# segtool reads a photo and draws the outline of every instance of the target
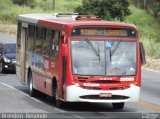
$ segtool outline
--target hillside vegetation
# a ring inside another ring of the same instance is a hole
[[[139,33],[140,40],[144,43],[145,49],[147,53],[148,56],[151,56],[155,58],[160,58],[160,49],[159,51],[160,45],[160,22],[159,20],[154,18],[154,16],[148,13],[144,10],[139,9],[133,6],[130,6],[130,8],[132,12],[132,14],[130,16],[126,17],[126,18],[125,22],[135,24],[137,26]]]
[[[48,13],[67,12],[73,12],[76,7],[82,4],[82,0],[56,0],[55,10],[54,8],[53,10],[53,5],[52,0],[35,0],[34,5],[34,7],[25,6],[21,6],[13,4],[11,0],[1,0],[0,9],[0,32],[6,32],[11,34],[15,34],[16,32],[16,27],[17,19],[19,14],[32,13]],[[140,40],[143,42],[148,56],[151,56],[155,58],[160,58],[160,50],[158,50],[160,47],[160,21],[154,18],[154,16],[148,13],[144,10],[142,10],[133,6],[134,5],[130,5],[129,9],[130,9],[132,14],[131,15],[126,17],[124,22],[129,23],[135,24],[137,27],[139,32]]]
[[[34,13],[49,13],[66,12],[73,12],[73,11],[77,6],[81,5],[81,1],[83,0],[56,0],[55,9],[54,11],[53,6],[52,0],[34,0],[34,3],[31,3],[35,6],[33,7],[26,6],[22,6],[14,4],[13,4],[12,0],[1,0],[0,7],[1,11],[0,9],[0,20],[3,21],[12,23],[16,23],[17,21],[17,17],[19,14]]]

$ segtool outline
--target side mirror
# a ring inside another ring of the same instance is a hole
[[[61,35],[63,36],[60,37],[61,39],[60,38],[61,42],[61,51],[63,52],[61,52],[64,57],[66,54],[66,43],[67,45],[66,40],[66,36]]]
[[[61,36],[60,39],[61,39],[61,43],[65,44],[66,40],[65,42],[65,36]]]
[[[65,31],[61,31],[60,33],[60,37],[61,43],[65,44],[66,42],[66,32]]]
[[[141,63],[142,65],[146,64],[145,52],[144,47],[142,42],[140,42],[140,53]]]

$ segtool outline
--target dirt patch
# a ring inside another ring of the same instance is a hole
[[[14,35],[15,37],[17,30],[17,25],[16,24],[8,23],[0,21],[0,32],[3,33],[11,35]]]
[[[142,66],[145,68],[152,69],[153,70],[160,71],[160,59],[156,59],[146,56],[146,62],[148,62],[144,65]]]

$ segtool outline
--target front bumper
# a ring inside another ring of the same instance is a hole
[[[130,88],[122,90],[96,90],[84,89],[75,85],[68,86],[66,92],[67,90],[66,101],[71,102],[85,102],[102,103],[111,103],[128,102],[135,102],[139,100],[140,89],[141,88],[137,86],[132,84],[131,83]],[[100,95],[100,93],[105,93],[112,94],[112,97],[108,98],[102,98],[98,95]]]
[[[15,63],[4,63],[3,65],[3,69],[5,69],[5,71],[16,71],[16,68]]]

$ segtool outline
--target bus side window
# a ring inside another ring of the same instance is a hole
[[[51,52],[51,57],[57,58],[58,56],[59,42],[60,32],[59,31],[55,31],[54,33],[54,37],[52,41]]]
[[[42,46],[43,36],[44,36],[43,33],[44,33],[43,30],[45,30],[41,27],[36,27],[36,33],[35,46],[35,52],[37,53],[41,53],[42,51]]]
[[[51,41],[53,37],[53,30],[47,29],[45,29],[45,33],[44,31],[45,35],[43,43],[43,55],[49,56],[50,55],[50,51]]]
[[[27,50],[33,51],[34,44],[35,34],[35,26],[31,25],[29,25],[28,30],[28,39],[27,46]]]

